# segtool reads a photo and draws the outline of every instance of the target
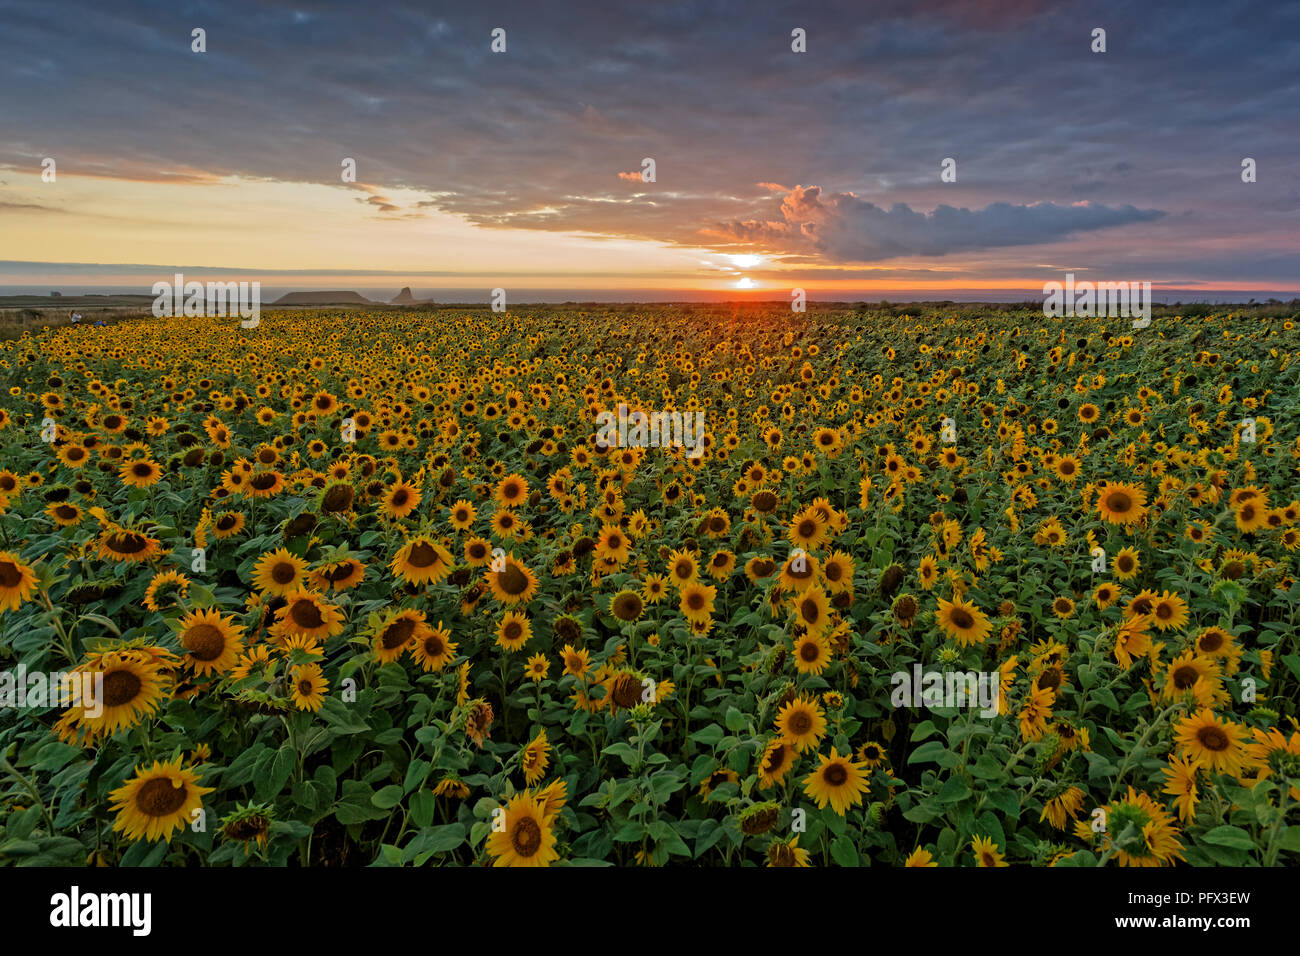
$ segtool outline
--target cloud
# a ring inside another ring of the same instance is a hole
[[[869,262],[906,256],[943,256],[957,252],[1052,242],[1077,233],[1160,219],[1166,214],[1160,210],[1086,203],[1063,205],[1049,202],[1026,204],[998,202],[978,210],[940,205],[930,212],[919,212],[900,202],[886,209],[850,193],[825,194],[819,186],[795,186],[780,199],[775,215],[770,219],[721,222],[705,229],[708,234],[773,250],[792,252],[812,250],[835,262]]]
[[[630,171],[626,172],[620,171],[618,174],[618,179],[629,182],[641,183],[642,181],[641,171]]]

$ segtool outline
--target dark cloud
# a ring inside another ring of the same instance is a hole
[[[0,163],[36,169],[42,156],[56,156],[61,174],[200,182],[227,175],[339,185],[340,159],[351,156],[380,216],[406,216],[391,191],[411,187],[431,196],[426,206],[485,225],[586,232],[729,249],[764,240],[825,263],[1003,247],[1020,249],[1094,233],[1133,244],[1111,259],[1138,264],[1198,235],[1259,253],[1296,248],[1294,159],[1300,152],[1300,108],[1294,94],[1300,62],[1300,5],[1241,0],[1228,15],[1210,0],[1121,0],[1106,4],[1025,0],[911,0],[750,3],[734,0],[576,2],[428,3],[150,2],[63,1],[56,4],[6,4],[0,46],[0,87],[6,91]],[[772,214],[772,186],[817,183],[821,220]],[[655,157],[658,181],[638,187],[618,176]],[[1259,182],[1240,183],[1241,156],[1259,160]],[[939,161],[957,158],[958,182],[939,184]],[[1107,29],[1108,53],[1089,52],[1091,30]],[[807,29],[807,54],[790,52],[790,30]],[[507,29],[507,53],[490,52],[490,31]],[[207,30],[207,53],[191,53],[190,32]]]

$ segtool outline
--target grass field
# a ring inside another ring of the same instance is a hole
[[[1300,333],[1287,309],[1160,311],[1147,329],[1123,319],[1046,320],[1039,311],[967,308],[649,307],[265,312],[256,331],[225,319],[153,319],[25,332],[0,344],[0,665],[8,675],[86,674],[99,692],[68,707],[0,682],[0,860],[7,864],[418,865],[1277,865],[1300,855],[1300,589],[1295,561],[1300,540]],[[704,414],[704,449],[598,446],[599,416],[619,407]],[[996,695],[986,708],[904,687],[960,674]]]

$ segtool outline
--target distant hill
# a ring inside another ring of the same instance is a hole
[[[288,293],[270,305],[275,306],[308,306],[350,304],[361,305],[378,305],[383,304],[374,300],[368,299],[353,291],[316,291]]]

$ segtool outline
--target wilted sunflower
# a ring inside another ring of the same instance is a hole
[[[495,825],[486,842],[486,850],[493,859],[493,866],[547,866],[559,857],[554,848],[556,840],[551,823],[544,812],[544,804],[530,794],[520,793],[512,798],[504,809],[498,808],[496,815],[503,821],[499,830]]]
[[[798,847],[799,836],[795,836],[789,841],[774,840],[768,847],[766,854],[768,867],[811,867],[810,858],[808,852]]]
[[[241,844],[246,854],[251,852],[253,846],[264,847],[268,840],[273,816],[272,807],[264,804],[254,804],[250,802],[246,807],[236,803],[235,810],[220,821],[222,840]]]
[[[1106,806],[1107,831],[1118,841],[1123,840],[1122,844],[1116,843],[1116,859],[1121,867],[1161,867],[1182,859],[1181,833],[1166,808],[1146,794],[1130,786],[1125,798]]]
[[[142,840],[155,841],[162,839],[169,843],[174,831],[182,829],[192,821],[194,812],[201,809],[203,795],[213,792],[215,788],[203,787],[198,784],[199,774],[182,766],[182,758],[178,756],[169,762],[156,761],[146,770],[143,765],[136,767],[135,776],[110,793],[110,807],[117,815],[113,829],[134,841]]]

